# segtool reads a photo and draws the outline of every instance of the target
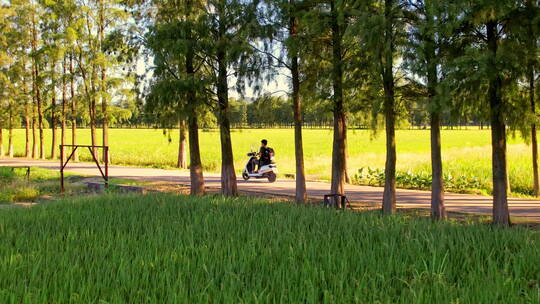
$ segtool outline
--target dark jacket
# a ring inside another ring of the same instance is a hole
[[[270,163],[271,153],[271,149],[268,147],[261,147],[259,153],[260,160],[266,162]]]

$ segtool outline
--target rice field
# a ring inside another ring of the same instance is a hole
[[[27,209],[0,209],[0,303],[447,303],[539,303],[540,296],[540,233],[519,228],[501,229],[480,224],[434,223],[428,220],[410,219],[402,215],[382,217],[377,213],[341,212],[326,208],[304,207],[283,203],[272,204],[248,198],[227,199],[216,196],[197,198],[171,195],[123,196],[106,195],[100,197],[71,199],[42,205]]]
[[[450,177],[467,180],[474,179],[473,192],[487,193],[491,192],[491,154],[489,130],[480,130],[476,129],[466,130],[442,130],[442,137],[444,170]],[[158,129],[110,129],[111,158],[114,164],[159,167],[173,167],[176,162],[178,135],[176,130],[165,133]],[[239,172],[245,163],[245,155],[251,148],[258,149],[260,140],[264,138],[269,141],[269,145],[275,149],[278,165],[281,173],[294,173],[294,138],[292,129],[245,129],[232,131],[233,148],[236,168]],[[430,157],[429,130],[397,130],[398,170],[416,175],[430,175]],[[360,168],[384,168],[385,156],[384,132],[376,134],[367,130],[350,130],[348,135],[349,173],[353,177]],[[305,160],[306,174],[312,179],[329,180],[331,169],[332,130],[316,130],[306,129],[304,133]],[[512,191],[517,195],[528,195],[532,193],[532,170],[530,147],[520,137],[511,137],[508,143],[508,161]],[[203,164],[206,170],[218,173],[220,166],[220,155],[219,132],[215,130],[200,131],[201,152]],[[24,130],[15,130],[15,151],[20,157],[24,150]],[[89,130],[78,130],[79,144],[90,144]],[[47,153],[50,154],[50,130],[46,130]],[[90,160],[90,154],[82,154],[82,160]]]

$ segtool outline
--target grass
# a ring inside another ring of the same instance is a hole
[[[486,194],[491,193],[491,165],[490,130],[442,130],[443,160],[444,171],[454,184],[460,185],[460,192],[474,192]],[[171,143],[161,130],[153,129],[110,129],[111,159],[115,164],[172,168],[176,161],[178,131],[170,133]],[[282,175],[294,173],[295,169],[294,152],[294,137],[292,129],[247,129],[233,131],[232,135],[235,166],[239,173],[246,160],[245,154],[252,148],[257,149],[261,138],[268,139],[271,147],[275,148],[278,165]],[[408,174],[417,179],[430,174],[430,153],[429,130],[398,130],[396,134],[398,156],[397,169],[404,174]],[[383,169],[385,161],[385,138],[382,132],[375,137],[371,131],[363,130],[350,130],[348,136],[349,172],[352,177],[362,168]],[[308,130],[304,131],[305,163],[306,172],[311,179],[329,180],[331,170],[332,130]],[[520,137],[508,139],[508,160],[510,181],[514,195],[531,195],[533,186],[530,148]],[[207,171],[220,172],[219,131],[200,131],[200,139],[203,165]],[[15,152],[20,156],[24,150],[24,130],[15,130]],[[90,144],[89,130],[79,130],[79,144]],[[50,129],[45,132],[47,152],[50,152]],[[81,158],[90,162],[91,156],[84,149]]]
[[[109,178],[109,184],[112,185],[121,185],[140,186],[144,186],[149,184],[152,183],[144,180],[140,180],[125,178]]]
[[[434,223],[428,220],[410,219],[404,216],[381,217],[377,213],[337,212],[333,209],[303,207],[281,203],[270,204],[247,198],[225,199],[219,196],[198,198],[172,195],[120,196],[113,195],[49,203],[28,209],[0,210],[0,303],[299,303],[539,303],[540,296],[540,233],[521,229],[500,229],[481,224]]]
[[[4,168],[0,167],[0,203],[29,202],[33,202],[41,198],[58,195],[60,189],[59,176],[59,172],[32,167],[29,181],[25,178],[26,169],[18,169]],[[72,184],[73,179],[66,184],[66,194],[70,195],[80,190],[78,186]],[[68,177],[72,175],[66,172],[64,176]]]

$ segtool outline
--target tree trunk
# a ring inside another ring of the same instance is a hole
[[[234,168],[234,160],[233,156],[230,129],[228,94],[227,72],[226,55],[225,49],[221,48],[217,50],[218,72],[217,88],[219,116],[221,151],[222,160],[221,173],[221,190],[223,195],[230,196],[238,196],[236,174]],[[224,24],[219,24],[220,39],[225,39],[225,28]]]
[[[30,123],[31,125],[30,119],[30,115],[28,105],[26,105],[25,108],[24,118],[25,122],[25,152],[24,157],[28,158],[31,154],[30,147]]]
[[[91,88],[92,96],[90,97],[89,106],[90,121],[91,141],[91,145],[96,147],[97,143],[96,119],[96,98],[95,93],[96,95],[95,81],[96,79],[93,75],[91,81]],[[97,149],[93,147],[92,152],[94,156],[96,158],[94,159],[98,159]],[[91,72],[95,75],[95,71]],[[95,69],[95,65],[94,68]]]
[[[437,110],[431,113],[431,152],[432,174],[431,210],[431,218],[438,220],[446,219],[446,211],[444,201],[444,187],[441,150],[440,120],[440,114]]]
[[[31,154],[30,149],[30,127],[31,123],[30,118],[30,107],[29,100],[31,100],[31,95],[27,90],[26,81],[26,77],[23,77],[23,81],[24,83],[22,84],[23,94],[25,97],[24,111],[25,133],[25,148],[24,157],[28,158]],[[23,65],[26,69],[26,64],[23,60]]]
[[[100,65],[101,71],[101,81],[100,85],[102,94],[101,96],[103,121],[102,130],[102,138],[103,146],[108,146],[108,122],[109,124],[108,115],[108,107],[106,95],[107,90],[106,79],[106,70],[105,63]],[[104,9],[103,2],[104,1],[100,0],[100,18],[99,33],[100,45],[103,45],[104,35],[105,20],[104,19]],[[103,158],[104,160],[106,155],[110,158],[110,154],[106,154],[105,150],[103,148]],[[108,160],[110,164],[110,159],[108,159]]]
[[[345,183],[350,184],[351,182],[350,177],[348,171],[348,164],[347,166],[349,154],[348,153],[348,149],[347,132],[348,134],[347,124],[346,115],[343,115],[343,119],[344,137],[344,148],[345,152],[344,161],[344,169],[345,179]]]
[[[536,123],[533,122],[531,126],[531,134],[532,156],[533,171],[534,187],[534,195],[539,197],[540,193],[540,187],[538,167],[538,147],[537,140]],[[535,94],[534,89],[535,91],[534,80],[534,72],[531,67],[531,71],[529,77],[529,95],[531,111],[533,115],[536,121],[535,98]]]
[[[14,156],[13,136],[13,130],[11,127],[8,131],[8,156],[11,158],[15,157]]]
[[[4,151],[3,142],[3,130],[0,126],[0,157],[3,157],[5,153]]]
[[[32,106],[32,158],[34,158],[34,159],[38,157],[38,148],[37,136],[36,123],[37,125],[36,107],[34,103]],[[33,95],[33,100],[35,103],[35,95]]]
[[[8,131],[8,157],[13,158],[14,156],[13,136],[13,106],[11,103],[9,106],[9,112]]]
[[[63,58],[62,69],[62,96],[61,117],[61,145],[65,145],[66,143],[66,57]],[[65,154],[65,149],[61,149],[60,154],[61,152],[61,159],[66,159]]]
[[[53,160],[56,159],[57,153],[57,128],[56,105],[55,86],[54,81],[55,83],[54,76],[51,79],[53,83],[52,85],[51,100],[51,124],[52,136],[51,153],[51,157]],[[54,74],[54,69],[53,72]]]
[[[431,105],[430,118],[430,131],[431,153],[432,178],[431,197],[431,217],[435,220],[445,220],[447,216],[444,201],[444,186],[442,162],[440,123],[441,110],[439,102],[435,98],[437,94],[436,89],[438,85],[437,66],[435,60],[436,54],[434,36],[432,33],[428,38],[426,45],[427,49],[427,84],[429,99],[429,104]],[[426,14],[426,18],[428,18],[429,22],[433,22],[433,16]]]
[[[489,81],[488,94],[490,109],[491,130],[492,144],[492,163],[493,185],[493,223],[500,225],[510,225],[509,212],[507,198],[507,180],[506,141],[506,134],[505,123],[503,115],[504,109],[501,93],[502,81],[498,71],[495,70],[494,73],[490,73],[491,77]],[[496,29],[497,23],[493,21],[486,23],[487,41],[493,68],[497,67],[494,62],[497,54],[498,40]]]
[[[102,100],[102,113],[103,117],[102,134],[102,138],[103,146],[108,146],[108,116],[107,101],[105,97],[103,97]],[[102,73],[102,83],[105,83],[104,79],[105,75],[103,71]],[[105,150],[103,153],[103,159],[105,159]],[[110,155],[111,154],[107,154],[109,158],[110,158]],[[110,163],[110,159],[109,160],[109,164]]]
[[[341,33],[338,18],[338,13],[334,1],[331,1],[331,16],[332,38],[332,51],[333,55],[332,59],[333,97],[334,126],[333,139],[332,162],[331,191],[332,194],[344,194],[344,188],[345,174],[344,170],[345,148],[344,139],[345,141],[344,128],[343,89],[343,69],[342,64]],[[341,205],[341,201],[335,201],[336,207],[346,207]]]
[[[191,195],[203,195],[205,192],[204,180],[202,164],[200,156],[200,149],[198,133],[198,128],[197,117],[195,113],[192,113],[189,118],[189,125],[188,123],[189,133],[188,139],[189,141],[190,163],[190,176],[191,186],[190,191]]]
[[[295,201],[299,204],[304,204],[307,199],[306,181],[304,167],[303,147],[302,130],[302,124],[303,120],[302,113],[302,107],[300,97],[300,82],[298,62],[298,58],[296,50],[291,51],[291,60],[292,94],[294,113],[294,124],[295,144],[296,184]],[[296,37],[298,30],[298,21],[294,16],[290,16],[290,27],[289,29],[291,37]],[[290,0],[291,5],[294,0]]]
[[[391,11],[393,4],[393,0],[385,0],[385,30],[383,60],[381,60],[383,65],[384,106],[384,110],[386,131],[386,151],[385,174],[385,182],[382,208],[383,214],[393,214],[396,210],[396,154],[395,131],[394,86],[393,63],[394,47]]]
[[[41,102],[41,98],[39,84],[39,70],[37,58],[36,59],[37,54],[35,54],[37,51],[37,33],[36,26],[35,17],[33,14],[32,19],[32,50],[34,54],[33,63],[33,90],[35,95],[37,106],[39,137],[40,140],[39,145],[39,158],[43,159],[45,158],[44,143],[43,116],[43,114]]]
[[[72,136],[71,145],[77,145],[77,107],[75,95],[74,79],[73,54],[70,54],[70,65],[69,69],[70,73],[70,90],[71,112],[71,120]],[[79,158],[78,151],[73,152],[74,147],[72,149],[73,157],[73,161],[78,162]]]
[[[535,106],[535,56],[538,49],[536,36],[534,32],[533,22],[529,22],[527,28],[527,33],[529,38],[528,47],[528,53],[529,57],[528,68],[529,96],[530,109],[534,119],[531,125],[531,136],[532,156],[533,178],[534,185],[533,187],[534,195],[538,197],[540,194],[540,187],[538,165],[538,150],[536,126],[537,116]],[[528,11],[532,11],[536,9],[536,1],[528,0],[526,2],[526,8]]]
[[[44,143],[44,139],[43,118],[43,112],[41,103],[41,99],[39,86],[40,85],[36,84],[36,98],[37,102],[38,118],[39,140],[39,158],[41,159],[45,159]],[[36,78],[37,80],[39,73],[38,75],[37,66],[36,68]]]
[[[187,169],[187,161],[186,136],[187,138],[186,121],[184,120],[180,120],[179,123],[179,146],[177,164],[177,168]]]
[[[197,108],[196,91],[195,86],[191,86],[187,93],[187,102],[191,109],[188,113],[188,130],[189,134],[188,138],[189,142],[190,164],[189,166],[190,170],[190,195],[203,195],[205,192],[203,169],[200,154],[200,146],[199,142]],[[194,43],[189,44],[186,56],[186,72],[191,82],[195,82],[195,73],[193,61],[194,57],[194,54],[192,46],[195,44],[191,35],[191,29],[188,29],[188,40]],[[191,2],[186,0],[187,9],[186,14],[189,18],[191,9]]]

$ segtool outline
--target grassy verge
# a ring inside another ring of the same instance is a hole
[[[478,224],[436,223],[402,216],[382,217],[375,213],[337,212],[331,209],[303,207],[283,203],[269,204],[248,198],[226,199],[217,196],[197,198],[171,195],[151,195],[147,196],[107,196],[56,202],[27,209],[0,210],[0,289],[0,303],[209,303],[356,303],[539,303],[540,294],[540,234],[522,229],[500,229]]]
[[[142,186],[151,184],[151,182],[143,180],[134,179],[124,178],[109,178],[109,184],[116,185],[123,185],[138,186]]]
[[[492,194],[488,190],[491,186],[484,183],[476,177],[468,175],[453,176],[447,173],[443,175],[445,191],[457,193],[464,193],[486,195]],[[396,184],[398,188],[424,190],[431,190],[432,178],[431,171],[398,171],[396,173]],[[385,176],[384,169],[366,167],[368,168],[360,168],[357,173],[352,176],[351,183],[361,185],[379,186],[382,187],[385,183]],[[532,196],[532,193],[517,191],[518,196]]]
[[[0,168],[0,203],[29,202],[33,202],[41,198],[53,196],[58,194],[60,190],[59,177],[59,172],[50,170],[32,167],[29,180],[25,178],[26,169],[21,169],[17,168],[13,170],[10,168]],[[66,194],[69,195],[79,192],[81,186],[73,185],[73,182],[78,178],[66,172],[65,177],[71,179],[66,184]]]

